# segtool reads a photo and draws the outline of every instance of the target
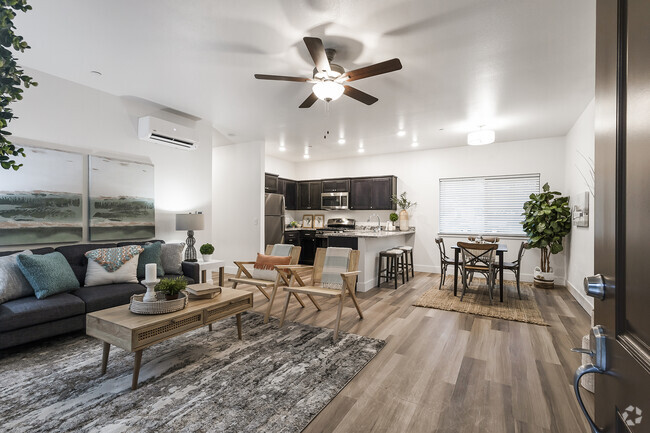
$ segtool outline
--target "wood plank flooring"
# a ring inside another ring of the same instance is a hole
[[[455,432],[507,433],[538,432],[578,433],[589,431],[573,395],[572,374],[580,364],[580,355],[570,352],[570,347],[580,347],[582,337],[590,329],[590,318],[565,288],[535,291],[543,317],[552,326],[548,327],[412,306],[415,300],[428,289],[438,285],[439,274],[417,273],[414,279],[397,289],[377,288],[357,295],[365,317],[360,321],[350,300],[345,303],[340,330],[386,340],[387,345],[330,403],[306,428],[304,432]],[[320,313],[309,303],[303,308],[293,299],[286,320],[318,326],[333,328],[336,315],[335,303],[319,297],[323,309]],[[258,290],[251,286],[239,286],[238,289],[253,291],[255,311],[264,313],[269,303]],[[271,314],[280,317],[286,294],[280,293]],[[593,396],[582,390],[589,409],[593,408]]]

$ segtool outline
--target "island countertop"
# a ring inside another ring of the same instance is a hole
[[[334,233],[323,233],[323,236],[330,237],[346,237],[369,238],[382,238],[414,234],[415,232],[415,227],[405,231],[394,230],[396,231],[386,231],[358,230],[342,232]]]

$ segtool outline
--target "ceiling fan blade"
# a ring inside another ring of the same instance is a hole
[[[402,64],[398,58],[394,58],[386,61],[344,73],[337,81],[348,82],[370,77],[383,74],[402,69]]]
[[[271,75],[260,74],[256,74],[254,75],[256,79],[269,80],[287,81],[300,82],[306,82],[311,80],[310,78],[296,77],[285,76]]]
[[[379,100],[373,96],[359,90],[350,86],[344,85],[344,94],[363,103],[367,105],[372,105]]]
[[[318,97],[312,92],[307,98],[299,107],[300,108],[310,108],[318,99]]]
[[[329,74],[331,71],[330,64],[321,39],[317,38],[309,37],[304,37],[303,39],[315,64],[318,71],[324,71]]]

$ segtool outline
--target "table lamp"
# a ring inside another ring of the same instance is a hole
[[[194,234],[194,230],[204,230],[204,215],[200,212],[196,213],[180,214],[176,214],[176,230],[187,230],[186,248],[184,258],[185,261],[192,262],[197,262],[196,250],[194,247],[195,241]]]

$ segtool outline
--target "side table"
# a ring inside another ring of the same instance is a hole
[[[216,260],[204,261],[200,259],[195,263],[198,263],[200,269],[201,275],[201,279],[200,283],[213,283],[212,274],[212,270],[218,269],[219,275],[218,285],[223,287],[224,283],[224,269],[225,261],[221,260]],[[208,275],[207,271],[211,271]]]

